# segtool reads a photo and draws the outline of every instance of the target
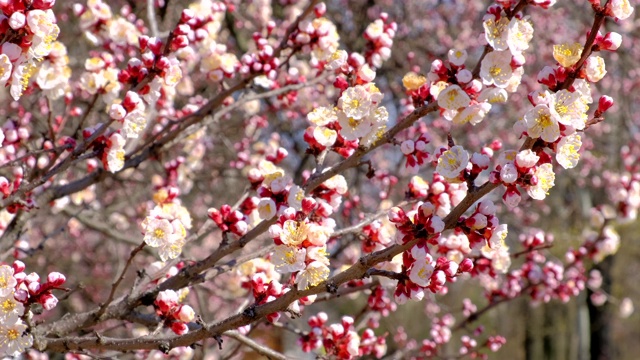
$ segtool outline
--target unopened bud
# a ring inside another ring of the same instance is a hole
[[[614,104],[614,100],[610,96],[604,95],[599,99],[597,112],[602,113],[603,113],[610,109]]]
[[[49,293],[42,295],[39,299],[39,303],[42,305],[45,310],[50,310],[56,307],[58,300],[55,296]]]
[[[182,321],[187,323],[192,321],[195,317],[195,313],[192,307],[188,305],[182,305],[176,315],[177,318]]]
[[[48,274],[47,278],[47,282],[53,285],[54,286],[59,286],[63,284],[66,280],[66,278],[62,273],[56,272],[52,272]]]
[[[474,267],[473,261],[471,259],[467,258],[466,257],[459,265],[459,271],[464,273],[466,272],[470,272]]]

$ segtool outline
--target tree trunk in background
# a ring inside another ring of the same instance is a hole
[[[589,311],[590,325],[590,350],[591,360],[607,360],[614,359],[614,354],[613,343],[611,337],[611,313],[608,311],[609,307],[606,303],[601,306],[595,306],[590,299],[593,293],[589,288],[587,299],[587,303]],[[601,272],[603,281],[601,287],[607,294],[611,294],[611,272],[613,265],[613,256],[609,256],[599,263],[593,266],[593,269],[597,269]]]

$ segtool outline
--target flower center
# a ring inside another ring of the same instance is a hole
[[[16,307],[16,303],[8,299],[7,299],[0,305],[1,310],[6,313],[13,311]]]
[[[159,229],[155,229],[154,234],[155,237],[158,238],[164,238],[165,236],[165,231],[161,229],[157,228]]]
[[[7,338],[11,341],[12,341],[18,338],[20,335],[18,331],[14,329],[9,329],[6,334]]]

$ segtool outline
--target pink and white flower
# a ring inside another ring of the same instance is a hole
[[[563,168],[568,169],[572,168],[576,166],[580,158],[580,154],[578,152],[582,144],[581,136],[577,134],[573,134],[562,138],[557,145],[556,158],[558,162]]]
[[[469,154],[462,146],[456,145],[442,154],[438,159],[438,163],[436,168],[436,172],[448,179],[455,179],[459,177],[461,172],[465,170],[469,161]]]
[[[292,246],[280,245],[276,247],[271,259],[276,271],[280,273],[291,273],[305,269],[305,261],[307,252],[306,248],[300,248]]]
[[[481,64],[480,76],[482,79],[484,85],[495,85],[496,87],[505,88],[509,85],[513,72],[511,66],[511,53],[508,51],[493,51],[485,56]]]

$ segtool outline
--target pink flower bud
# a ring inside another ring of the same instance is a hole
[[[394,207],[390,209],[388,213],[388,217],[391,222],[400,222],[404,221],[405,217],[406,217],[403,209],[402,209],[398,207]]]
[[[349,329],[354,324],[354,320],[352,317],[348,316],[344,316],[342,319],[342,324],[345,329]]]
[[[112,119],[117,120],[121,120],[125,117],[127,112],[123,106],[119,104],[112,104],[109,110],[109,115]]]
[[[28,290],[31,295],[35,295],[39,293],[41,287],[40,283],[36,282],[32,282],[27,285]]]
[[[172,290],[164,290],[166,291],[159,292],[156,299],[154,303],[158,308],[158,309],[164,313],[168,312],[178,304],[178,296],[176,292]]]
[[[310,296],[306,296],[299,299],[300,304],[305,305],[309,305],[313,304],[317,297],[317,295],[308,295]]]
[[[175,27],[174,34],[176,36],[188,35],[190,33],[191,29],[188,24],[181,24]]]
[[[280,314],[280,313],[275,312],[277,313],[272,313],[267,315],[266,318],[269,322],[273,323],[277,322],[281,315]]]
[[[138,94],[134,92],[128,90],[122,103],[122,105],[128,113],[129,112],[133,111],[136,107],[141,101],[141,100]]]
[[[181,14],[180,22],[184,23],[188,22],[195,17],[195,13],[193,10],[189,9],[184,9]]]
[[[440,270],[436,270],[431,277],[431,285],[444,285],[446,282],[446,276],[444,272]]]
[[[240,211],[236,210],[228,214],[227,219],[228,221],[233,222],[237,222],[243,219],[244,217],[244,216]]]
[[[502,198],[505,205],[511,209],[517,207],[521,199],[521,195],[520,193],[515,186],[509,186],[504,194]]]
[[[302,210],[303,212],[308,214],[312,212],[316,207],[317,206],[317,202],[314,198],[308,197],[304,197],[301,204]]]
[[[13,277],[20,283],[24,281],[27,275],[23,272],[17,272],[19,273],[14,273]],[[28,249],[28,246],[27,247]]]
[[[178,35],[173,38],[171,45],[171,49],[174,51],[178,49],[184,48],[188,46],[189,44],[189,40],[187,36],[185,35]]]
[[[161,39],[154,37],[150,37],[152,38],[149,38],[148,46],[151,51],[156,55],[160,55],[162,52],[162,46],[163,44]]]
[[[323,17],[326,12],[326,7],[325,3],[321,2],[314,7],[314,13],[317,18]]]
[[[604,95],[602,96],[601,96],[598,103],[598,107],[597,111],[600,113],[604,113],[614,105],[614,100],[610,96]]]
[[[622,37],[619,33],[613,32],[608,32],[604,37],[600,43],[601,48],[604,50],[613,51],[617,50],[620,46],[622,41]]]
[[[415,145],[414,141],[409,139],[410,140],[405,140],[401,145],[401,150],[403,154],[407,155],[412,154],[415,150]]]
[[[28,295],[27,291],[23,290],[24,289],[19,289],[14,292],[14,299],[17,301],[24,303],[28,300],[29,295]]]
[[[235,223],[230,225],[229,229],[235,234],[239,236],[243,236],[247,233],[248,229],[248,224],[244,221],[239,221]]]
[[[50,310],[57,306],[58,300],[53,294],[47,293],[41,296],[40,295],[38,302],[42,305],[45,310]]]
[[[142,63],[145,67],[149,67],[149,68],[153,66],[153,63],[155,59],[155,55],[151,52],[150,51],[146,51],[141,55],[141,59]],[[143,69],[139,70],[142,71],[142,70]],[[137,75],[140,76],[140,74]]]
[[[445,224],[442,219],[438,216],[434,216],[426,223],[427,231],[428,231],[433,234],[442,232],[444,230]]]
[[[145,52],[148,46],[149,41],[149,37],[145,35],[141,35],[138,39],[141,52]]]
[[[222,215],[221,215],[220,211],[214,208],[209,208],[208,211],[208,217],[212,219],[216,224],[220,224],[223,223]]]
[[[9,19],[9,25],[12,29],[16,30],[20,29],[24,27],[26,23],[26,16],[21,12],[14,12]]]
[[[4,196],[8,196],[11,192],[9,180],[6,177],[0,176],[0,191]]]
[[[163,71],[168,69],[171,64],[168,58],[164,56],[161,56],[156,62],[156,66],[159,70]]]
[[[22,261],[18,260],[15,260],[12,266],[14,271],[14,274],[24,271],[25,267],[26,267],[24,263]]]
[[[456,77],[459,83],[464,84],[470,82],[473,78],[472,72],[467,69],[462,69],[457,72]]]
[[[48,274],[47,278],[47,282],[54,286],[59,286],[63,284],[66,280],[66,278],[62,273],[56,272],[52,272]]]
[[[456,275],[459,268],[459,266],[456,262],[452,261],[450,261],[447,268],[443,270],[445,271],[445,272],[448,277],[452,277]]]
[[[537,80],[538,82],[551,88],[556,86],[557,81],[555,71],[553,68],[549,66],[545,66],[538,74]]]
[[[290,207],[288,207],[282,212],[282,216],[287,220],[294,220],[296,216],[296,211],[294,208]]]
[[[40,279],[39,275],[37,273],[33,272],[29,274],[28,274],[25,279],[25,282],[29,284],[32,283],[39,283]]]
[[[474,269],[474,265],[472,260],[468,258],[465,258],[459,265],[459,270],[464,273],[469,272]]]
[[[195,317],[195,313],[192,307],[188,305],[182,305],[179,310],[175,315],[176,318],[186,323],[193,321]]]

